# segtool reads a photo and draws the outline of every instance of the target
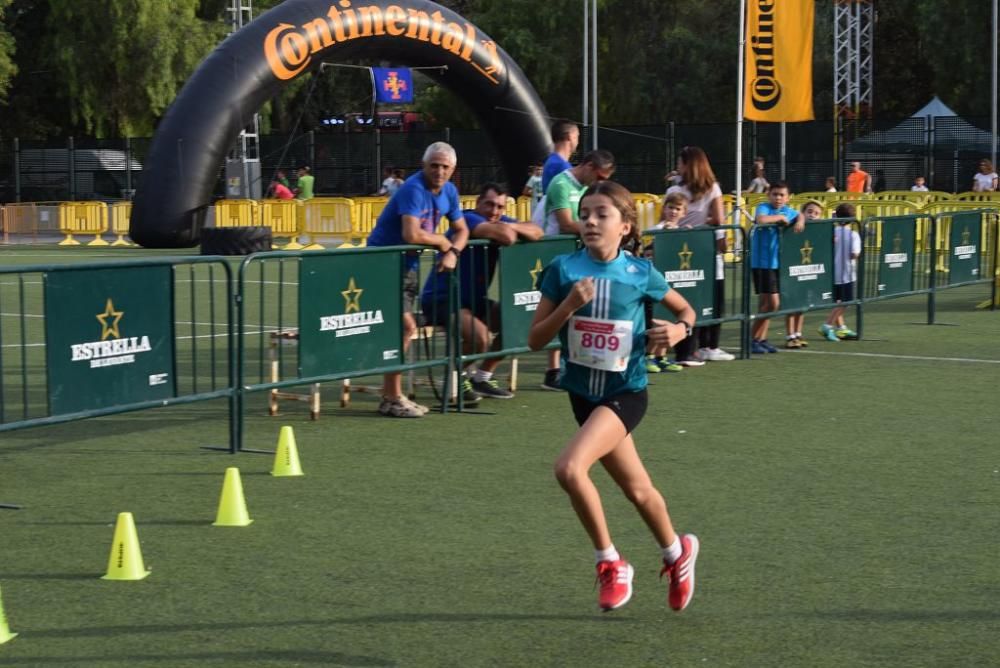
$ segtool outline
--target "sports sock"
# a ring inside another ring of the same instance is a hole
[[[595,550],[595,558],[598,563],[602,561],[616,561],[620,559],[620,556],[617,550],[612,543],[609,547],[603,550]]]
[[[785,338],[789,341],[794,340],[796,337],[797,336],[793,333],[789,333],[791,334],[787,334]]]
[[[492,378],[493,372],[483,370],[479,368],[475,373],[473,379],[477,382],[487,382]]]
[[[679,559],[682,554],[682,547],[679,535],[672,544],[662,549],[663,559],[669,564],[673,564]]]

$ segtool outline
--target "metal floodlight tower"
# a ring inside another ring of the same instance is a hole
[[[854,121],[850,124],[857,132],[863,121],[871,121],[873,106],[873,52],[875,12],[873,0],[834,0],[834,116],[838,126],[842,126],[842,121]]]
[[[226,198],[261,199],[261,179],[259,139],[259,114],[255,112],[240,134],[226,161]],[[253,20],[252,0],[230,0],[230,6],[227,11],[231,14],[231,34],[235,33]]]

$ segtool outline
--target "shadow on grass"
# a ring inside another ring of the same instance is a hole
[[[157,655],[151,654],[56,657],[40,657],[6,658],[3,665],[22,665],[39,666],[61,664],[102,666],[116,664],[126,665],[149,662],[175,666],[180,662],[206,661],[249,662],[258,662],[263,660],[292,662],[332,666],[392,666],[399,665],[394,661],[382,658],[346,654],[337,652],[306,651],[290,650],[256,650],[252,651],[222,652],[207,652]]]
[[[381,615],[369,615],[358,617],[321,620],[287,620],[252,622],[223,622],[195,624],[131,625],[37,630],[19,629],[26,637],[49,638],[93,637],[109,635],[219,631],[243,629],[307,626],[328,626],[386,624],[512,622],[576,621],[581,622],[620,623],[629,622],[629,618],[609,616],[599,613],[587,615],[494,613],[392,613]]]
[[[23,525],[50,526],[98,526],[110,528],[114,528],[116,522],[114,518],[110,520],[104,521],[42,521],[24,522]],[[148,520],[144,519],[136,523],[139,526],[145,526],[149,525],[162,526],[207,526],[211,524],[211,519],[192,520],[174,519],[156,519]]]
[[[811,616],[829,620],[849,622],[966,622],[981,621],[995,621],[1000,620],[1000,610],[883,610],[860,609],[856,610],[828,611],[816,611]]]
[[[14,574],[4,573],[2,577],[6,580],[65,580],[69,581],[90,580],[100,579],[100,574],[88,573],[52,573],[30,574]]]

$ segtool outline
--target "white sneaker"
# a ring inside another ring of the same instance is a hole
[[[378,409],[379,414],[389,417],[412,418],[419,418],[425,415],[418,407],[408,400],[403,397],[398,397],[394,399],[383,397]]]
[[[713,361],[733,361],[735,356],[719,348],[701,348],[699,353],[702,360]]]
[[[404,395],[400,399],[404,402],[414,407],[418,410],[423,414],[427,414],[430,410],[430,408],[424,405],[420,404]]]
[[[678,364],[685,367],[697,367],[704,366],[705,362],[699,359],[693,358],[689,358],[691,359],[677,361],[677,365]]]

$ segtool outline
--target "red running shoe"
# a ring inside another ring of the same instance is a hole
[[[668,578],[668,602],[670,607],[677,612],[685,609],[692,599],[695,588],[695,564],[699,550],[699,539],[693,534],[685,534],[680,537],[682,548],[681,557],[673,564],[665,564],[660,574],[661,579],[665,573]]]
[[[599,607],[606,611],[613,610],[623,606],[630,600],[632,593],[633,568],[626,560],[620,559],[615,561],[606,560],[597,563],[597,578],[599,585]]]

